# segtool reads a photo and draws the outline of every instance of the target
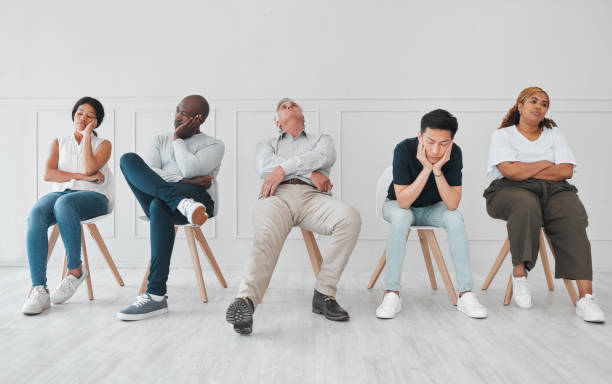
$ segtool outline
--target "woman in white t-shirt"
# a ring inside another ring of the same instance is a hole
[[[556,256],[555,277],[577,281],[580,296],[575,312],[586,321],[604,322],[604,315],[592,294],[592,275],[591,250],[586,231],[588,220],[587,214],[577,195],[577,189],[566,181],[572,177],[577,163],[561,132],[554,121],[545,117],[549,107],[549,96],[539,87],[530,87],[520,93],[515,104],[506,115],[500,128],[492,134],[487,175],[494,180],[484,193],[487,203],[487,211],[491,217],[507,221],[507,226],[513,265],[514,302],[521,308],[531,308],[533,302],[527,279],[527,271],[533,268],[538,257],[540,228],[544,227]]]
[[[102,104],[94,98],[84,97],[77,101],[72,110],[75,131],[69,136],[56,139],[52,142],[45,172],[45,181],[53,182],[53,192],[46,195],[36,202],[28,218],[27,249],[32,285],[28,298],[22,309],[24,314],[38,314],[50,307],[50,303],[59,304],[70,298],[86,277],[87,271],[81,267],[81,221],[107,214],[112,208],[113,195],[112,174],[107,166],[111,153],[111,142],[98,138],[95,129],[103,122],[104,112]],[[67,274],[50,296],[47,288],[46,270],[48,245],[47,234],[48,227],[57,224],[65,247],[67,259]]]

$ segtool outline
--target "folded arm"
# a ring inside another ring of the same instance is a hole
[[[192,178],[196,176],[208,175],[212,173],[220,164],[224,154],[224,143],[218,140],[215,140],[203,148],[201,148],[195,153],[191,153],[188,149],[183,139],[177,139],[173,141],[174,154],[177,164],[184,178]]]

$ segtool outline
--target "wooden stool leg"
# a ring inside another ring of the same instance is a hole
[[[193,230],[190,226],[184,226],[187,241],[192,257],[192,261],[194,270],[202,301],[206,303],[208,300],[204,283],[202,271],[200,262],[195,242]]]
[[[434,271],[428,245],[422,229],[417,230],[420,243],[422,250],[427,271],[429,276],[430,282],[432,289],[437,290],[437,285]]]
[[[504,305],[509,305],[513,294],[513,289],[512,274],[511,272],[509,279],[506,290],[504,298]]]
[[[145,292],[148,285],[148,276],[149,278],[151,264],[150,261],[149,261],[146,268],[145,274],[140,286],[139,290],[138,295],[142,295]]]
[[[48,248],[47,263],[48,263],[55,245],[59,236],[59,229],[57,224],[56,224],[52,227],[52,231],[49,237],[48,244]]]
[[[438,269],[445,285],[447,292],[452,304],[455,305],[457,304],[457,297],[454,288],[444,261],[444,259],[440,249],[434,233],[432,229],[422,230],[428,242],[438,266]]]
[[[571,301],[575,307],[578,297],[575,287],[572,281],[567,279],[563,279],[565,286]],[[552,255],[556,260],[556,256],[553,249],[552,244],[548,235],[544,232],[545,237],[547,241]]]
[[[193,227],[192,229],[198,242],[200,246],[207,258],[218,280],[223,288],[227,288],[228,285],[224,278],[224,277],[205,238],[202,232],[200,227]]]
[[[304,240],[310,259],[315,277],[317,277],[320,271],[322,263],[323,262],[319,248],[313,233],[310,231],[301,228],[301,230]]]
[[[124,287],[124,283],[112,258],[100,234],[96,225],[97,224],[91,224],[87,224],[90,233],[97,244],[99,248],[111,270],[119,285]]]
[[[373,288],[377,281],[382,271],[386,264],[386,256],[387,250],[385,249],[375,269],[367,286],[368,290],[369,289]]]
[[[89,267],[88,258],[84,234],[84,229],[82,225],[81,228],[81,239],[82,251],[83,261],[84,267],[87,272],[87,275],[86,280],[88,292],[89,300],[94,300],[93,291],[91,280],[91,275]]]
[[[481,289],[484,290],[488,289],[493,279],[496,275],[509,252],[510,248],[510,242],[508,237],[502,247],[488,275],[483,284]]]
[[[540,238],[539,243],[540,241],[539,249],[543,267],[547,283],[548,289],[553,292],[554,286],[553,278],[551,272],[547,253],[546,248],[544,241],[543,230],[540,233]]]

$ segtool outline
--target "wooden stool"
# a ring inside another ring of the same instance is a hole
[[[411,229],[417,229],[419,238],[432,289],[437,289],[437,284],[429,250],[431,249],[437,264],[439,272],[442,278],[450,300],[453,305],[457,305],[457,296],[451,280],[441,251],[434,232],[435,227],[425,226],[412,226]],[[369,289],[373,288],[386,264],[386,254],[387,250],[385,249],[372,275],[367,287]]]
[[[90,273],[85,239],[84,234],[84,225],[86,225],[92,237],[95,241],[104,257],[119,285],[124,287],[124,283],[110,254],[99,232],[95,222],[109,215],[108,213],[107,215],[100,216],[87,220],[81,222],[81,242],[83,261],[83,266],[87,272],[86,280],[89,300],[93,300],[94,299]],[[49,239],[47,262],[48,263],[55,245],[60,234],[57,224],[52,227],[52,230]],[[65,277],[67,272],[67,258],[65,255],[62,270],[62,281]]]
[[[320,271],[322,263],[322,257],[317,243],[313,233],[310,231],[300,228],[302,233],[303,237],[312,266],[315,277],[316,278]],[[271,277],[266,286],[266,287],[262,293],[260,300],[263,300],[263,298],[271,280]]]
[[[545,237],[554,258],[555,256],[552,245],[548,236],[542,228],[540,234],[540,239],[539,250],[548,287],[550,291],[554,291],[554,283],[550,268],[544,239]],[[482,287],[482,290],[486,290],[497,273],[510,250],[510,242],[508,237],[504,243]],[[571,301],[575,306],[577,299],[577,293],[571,280],[563,279]],[[512,273],[511,271],[504,298],[504,305],[509,305],[512,297],[513,291]]]
[[[223,288],[227,288],[227,284],[215,258],[201,230],[200,226],[189,224],[183,225],[175,225],[175,237],[179,227],[183,227],[185,232],[187,243],[192,257],[192,261],[197,283],[202,301],[207,304],[208,300],[203,277],[201,265],[195,241],[197,241],[207,258],[218,280]],[[144,293],[147,287],[150,270],[150,260],[147,265],[145,274],[138,293],[140,295]],[[149,221],[148,216],[141,216],[138,218],[144,221]]]

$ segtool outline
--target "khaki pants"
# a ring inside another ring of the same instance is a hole
[[[539,246],[539,231],[543,226],[550,239],[556,257],[555,266],[555,278],[563,278],[573,280],[592,280],[591,248],[586,231],[588,220],[587,214],[577,195],[577,189],[565,181],[555,182],[533,179],[522,181],[513,181],[505,179],[500,179],[492,182],[484,193],[487,204],[487,211],[491,217],[507,221],[507,228],[513,265],[524,263],[528,271],[533,268],[537,259]]]
[[[252,216],[254,228],[254,240],[249,262],[243,275],[237,297],[249,297],[255,303],[260,303],[262,295],[271,277],[285,240],[292,227],[297,226],[319,234],[330,235],[329,247],[314,288],[325,295],[335,296],[337,284],[357,241],[361,226],[361,218],[359,212],[345,202],[332,198],[330,194],[318,191],[310,186],[295,184],[283,184],[278,187],[273,197],[261,198],[256,203]]]

